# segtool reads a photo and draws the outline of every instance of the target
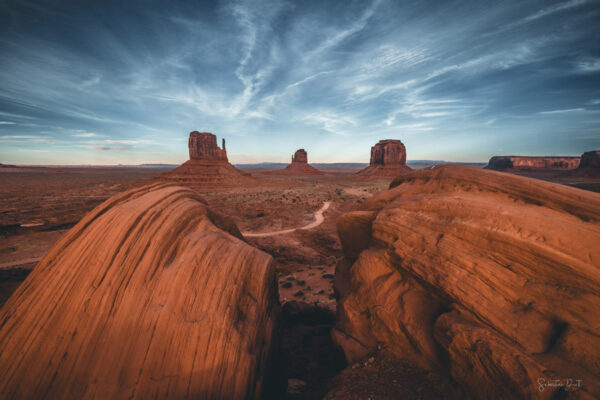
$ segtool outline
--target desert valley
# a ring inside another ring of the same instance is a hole
[[[7,398],[66,397],[75,398],[286,398],[290,399],[503,398],[593,398],[600,395],[598,315],[600,304],[600,194],[594,192],[600,182],[600,151],[585,153],[581,158],[493,157],[487,166],[439,165],[412,168],[406,164],[406,147],[398,140],[383,140],[372,146],[369,167],[318,169],[309,164],[307,150],[299,149],[285,168],[240,170],[229,163],[224,143],[218,147],[215,134],[194,132],[189,135],[189,161],[174,169],[151,167],[35,167],[3,166],[0,172],[2,182],[1,311],[0,343],[1,387]],[[568,377],[573,387],[550,384]]]
[[[178,1],[4,0],[0,2],[0,400],[153,400],[587,400],[600,398],[600,0],[343,0],[228,0]]]

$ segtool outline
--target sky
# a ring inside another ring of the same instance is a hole
[[[600,0],[408,1],[398,0],[320,1],[61,1],[1,0],[0,5],[0,162],[15,164],[106,164],[181,163],[188,159],[187,138],[192,130],[211,132],[226,139],[229,158],[232,163],[285,162],[298,147],[307,149],[310,162],[369,162],[370,147],[381,139],[401,139],[406,146],[408,160],[487,161],[492,155],[575,155],[600,148]]]

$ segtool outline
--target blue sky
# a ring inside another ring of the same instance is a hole
[[[187,160],[187,136],[191,130],[208,131],[225,138],[231,162],[286,161],[301,146],[309,151],[309,162],[368,162],[370,147],[380,139],[401,139],[407,147],[408,159],[442,159],[454,161],[484,161],[493,155],[575,155],[600,147],[600,0],[519,1],[405,1],[397,0],[353,1],[206,1],[184,2],[146,1],[4,1],[0,5],[0,162],[24,164],[102,164],[175,163]]]

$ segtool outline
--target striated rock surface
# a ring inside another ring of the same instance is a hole
[[[551,169],[568,170],[577,168],[579,166],[581,159],[580,157],[570,157],[564,156],[552,157],[522,156],[495,156],[490,159],[486,168],[500,171],[514,169]]]
[[[320,175],[325,175],[325,173],[315,168],[308,164],[308,160],[307,153],[304,149],[299,149],[292,156],[290,164],[284,168],[280,170],[270,171],[266,174],[277,175],[303,176]]]
[[[203,160],[228,161],[225,146],[225,139],[222,139],[222,149],[217,146],[216,136],[210,133],[194,131],[190,133],[188,144],[190,160]]]
[[[476,398],[550,398],[567,385],[581,379],[581,387],[570,387],[573,398],[598,398],[600,394],[600,286],[600,195],[543,181],[469,167],[441,166],[396,177],[388,190],[366,201],[360,211],[342,215],[338,221],[338,231],[345,254],[336,271],[335,286],[339,297],[337,325],[332,337],[344,348],[348,362],[354,362],[380,346],[400,357],[428,370],[448,370],[468,396]],[[562,383],[564,387],[544,385],[551,382]]]
[[[178,167],[161,175],[158,179],[160,181],[167,181],[194,188],[232,186],[251,184],[255,184],[259,179],[251,175],[236,168],[228,162],[225,146],[225,140],[222,141],[222,149],[217,146],[216,136],[210,133],[200,133],[196,131],[190,133],[188,145],[190,160]]]
[[[277,300],[276,280],[272,257],[242,242],[236,226],[226,218],[213,213],[193,190],[175,186],[155,184],[116,195],[88,214],[52,248],[0,311],[0,391],[3,398],[20,399],[67,398],[128,399],[164,398],[177,399],[240,399],[259,398],[263,392],[265,374],[270,356]]]
[[[370,166],[358,172],[357,174],[365,176],[373,175],[374,176],[396,176],[411,171],[412,169],[406,165],[406,150],[404,144],[399,140],[387,139],[389,140],[381,140],[371,148]]]

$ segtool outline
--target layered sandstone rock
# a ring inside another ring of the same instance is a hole
[[[561,156],[553,157],[521,156],[495,156],[490,159],[486,168],[500,171],[514,169],[548,169],[569,170],[577,168],[581,162],[581,157],[573,157]]]
[[[201,133],[196,131],[190,133],[188,144],[190,160],[203,160],[228,161],[226,151],[224,137],[222,140],[222,149],[217,146],[216,136],[210,133],[205,132]]]
[[[371,148],[370,166],[358,172],[357,174],[365,176],[373,175],[374,176],[396,176],[411,171],[410,167],[406,166],[406,150],[404,144],[399,140],[387,139],[389,140],[381,140]]]
[[[366,201],[361,210],[341,216],[338,222],[338,231],[346,257],[336,269],[336,290],[339,294],[337,328],[333,335],[351,363],[380,346],[426,369],[447,369],[470,397],[477,398],[549,398],[562,388],[543,385],[558,379],[563,385],[581,378],[583,383],[574,396],[589,398],[600,396],[600,273],[600,195],[542,181],[468,167],[442,166],[397,177],[388,190]]]
[[[292,156],[290,164],[284,168],[279,170],[271,171],[266,174],[275,175],[303,176],[318,175],[324,175],[325,173],[315,168],[308,164],[308,160],[307,153],[304,149],[299,149]]]
[[[173,170],[165,173],[160,176],[157,180],[173,182],[182,185],[197,188],[220,186],[231,186],[257,183],[258,179],[247,173],[236,168],[228,162],[225,146],[225,140],[222,141],[222,149],[217,146],[216,136],[210,133],[200,133],[196,131],[190,133],[188,145],[190,160]]]
[[[270,354],[277,301],[276,277],[272,257],[246,244],[233,223],[211,211],[194,191],[183,187],[155,184],[114,196],[95,209],[65,235],[47,254],[0,311],[0,390],[2,397],[14,399],[71,398],[124,399],[128,398],[213,399],[247,399],[260,397]]]

